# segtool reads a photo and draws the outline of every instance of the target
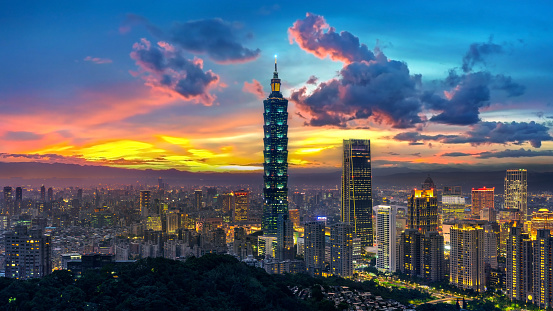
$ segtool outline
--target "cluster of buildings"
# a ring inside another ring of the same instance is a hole
[[[304,272],[314,275],[337,275],[350,278],[354,273],[354,265],[361,262],[363,253],[376,252],[376,267],[384,271],[398,272],[432,281],[447,280],[459,288],[483,291],[489,288],[502,289],[513,299],[533,302],[540,306],[551,306],[553,301],[553,239],[550,233],[553,228],[553,213],[543,209],[530,213],[528,208],[527,170],[507,170],[500,209],[495,188],[474,188],[469,204],[460,187],[444,187],[439,190],[429,176],[419,189],[413,189],[403,201],[384,200],[373,208],[370,140],[350,139],[343,141],[342,176],[341,189],[308,196],[303,191],[290,191],[288,184],[288,102],[282,95],[275,60],[275,71],[271,80],[271,93],[264,103],[264,182],[261,188],[244,187],[245,190],[218,189],[214,187],[172,189],[160,179],[156,188],[93,189],[89,190],[70,188],[55,194],[53,188],[27,191],[33,198],[24,198],[24,188],[4,187],[0,228],[3,232],[3,264],[5,276],[24,279],[43,276],[55,269],[94,267],[106,262],[124,262],[146,257],[161,257],[179,259],[211,253],[231,254],[251,265],[262,267],[269,273],[289,273]],[[306,201],[313,202],[319,211],[336,211],[336,216],[315,217],[307,208]],[[84,228],[91,230],[113,230],[110,234],[91,238],[75,228]]]

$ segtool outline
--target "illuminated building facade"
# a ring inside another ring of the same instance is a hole
[[[485,188],[472,189],[472,215],[480,215],[480,213],[483,209],[487,209],[494,210],[494,187],[490,188],[483,187]]]
[[[484,292],[486,284],[484,258],[484,229],[480,223],[472,221],[458,222],[450,228],[450,244],[451,248],[450,253],[450,283],[455,286],[464,289],[471,289],[480,292]]]
[[[13,198],[12,187],[7,186],[3,188],[3,213],[12,215],[13,213]]]
[[[194,207],[196,211],[200,211],[202,208],[203,195],[202,190],[199,189],[194,191]]]
[[[140,192],[140,213],[142,217],[146,217],[148,216],[151,202],[151,192],[147,190],[143,190],[141,191]]]
[[[41,229],[29,229],[25,226],[16,226],[12,231],[4,232],[5,250],[5,276],[9,278],[25,279],[34,278],[38,278],[50,274],[52,271],[51,246],[51,237],[47,235],[43,235]]]
[[[234,206],[233,217],[235,222],[243,222],[248,220],[249,195],[250,194],[248,191],[240,190],[242,191],[238,191],[234,192],[235,202]]]
[[[379,269],[384,271],[395,272],[396,268],[396,231],[397,233],[396,224],[396,210],[393,206],[379,205],[375,207],[376,213],[376,221],[377,233],[376,235],[377,251],[376,267]]]
[[[351,224],[343,223],[338,223],[331,226],[331,230],[330,239],[331,249],[330,272],[334,275],[338,275],[344,277],[353,276],[353,227]]]
[[[434,282],[442,281],[445,276],[444,242],[444,238],[436,231],[426,232],[421,239],[421,261],[420,276],[425,279]]]
[[[300,226],[300,213],[299,209],[290,209],[289,212],[289,216],[295,228],[299,228]]]
[[[553,212],[551,212],[547,209],[539,209],[539,211],[532,214],[532,218],[529,224],[529,232],[532,240],[536,240],[537,230],[544,229],[551,230],[549,231],[553,232]]]
[[[362,247],[372,246],[373,240],[372,211],[372,187],[370,145],[370,140],[349,139],[343,141],[342,183],[341,206],[341,221],[352,225],[357,238],[360,238]]]
[[[323,269],[325,265],[324,261],[325,259],[325,226],[323,222],[316,221],[314,222],[309,222],[305,223],[304,235],[305,251],[305,263],[307,272],[311,275],[321,275]]]
[[[424,234],[427,232],[438,231],[438,211],[437,198],[434,188],[423,190],[413,189],[411,195],[408,200],[408,228],[417,230]]]
[[[447,195],[443,194],[442,197],[442,202],[441,211],[442,209],[441,218],[441,223],[448,221],[455,220],[461,220],[465,219],[466,200],[463,196],[459,195]]]
[[[536,238],[533,242],[533,289],[532,302],[541,308],[546,309],[553,306],[553,239],[548,229],[538,229],[536,233]]]
[[[230,213],[234,210],[235,200],[234,193],[232,192],[228,192],[230,193],[224,193],[220,196],[222,212],[225,213]]]
[[[421,248],[421,241],[422,235],[418,230],[412,229],[408,229],[403,232],[400,236],[398,245],[397,260],[397,270],[412,277],[421,275],[421,258],[420,254]]]
[[[532,266],[533,259],[532,242],[528,234],[523,232],[522,227],[511,227],[507,243],[506,268],[506,283],[507,297],[511,300],[529,301],[533,291],[532,286],[533,286],[532,275],[533,271]]]
[[[505,179],[504,184],[504,209],[517,209],[520,211],[522,220],[525,221],[528,215],[527,204],[527,170],[523,169],[517,169],[513,170],[507,170]]]
[[[287,110],[288,102],[282,95],[280,91],[281,82],[278,76],[276,58],[275,59],[275,69],[271,83],[271,92],[268,98],[264,102],[264,177],[264,200],[262,224],[263,234],[269,236],[276,236],[277,232],[277,223],[280,215],[288,215],[288,152],[287,148],[288,140],[287,134],[288,130],[287,119],[288,121],[288,114]]]
[[[281,215],[278,222],[277,239],[277,249],[276,256],[279,261],[292,260],[294,259],[294,239],[293,234],[294,230],[292,221],[288,215]]]

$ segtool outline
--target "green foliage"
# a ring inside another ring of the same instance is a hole
[[[0,278],[0,307],[9,310],[138,310],[315,310],[335,310],[322,300],[316,305],[295,298],[286,285],[289,281],[284,276],[271,276],[261,269],[249,267],[230,256],[208,254],[200,258],[192,258],[185,263],[161,258],[148,258],[127,266],[106,268],[101,270],[89,270],[77,279],[68,271],[57,271],[43,278],[24,281]]]

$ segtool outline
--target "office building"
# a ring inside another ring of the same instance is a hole
[[[291,219],[295,229],[300,227],[300,213],[299,209],[290,209],[289,212],[290,219]]]
[[[553,306],[553,239],[551,236],[550,230],[544,229],[538,229],[536,233],[536,238],[533,242],[533,286],[532,302],[541,308],[546,309]]]
[[[489,223],[484,225],[483,224],[484,234],[484,263],[486,266],[488,271],[491,269],[498,269],[498,254],[499,244],[500,228],[499,224],[495,223]]]
[[[202,190],[200,189],[194,191],[194,209],[195,211],[199,211],[202,209],[203,195]]]
[[[3,213],[12,215],[13,213],[13,198],[12,187],[7,186],[3,188]]]
[[[377,233],[376,235],[377,251],[376,267],[380,270],[384,271],[395,272],[396,268],[396,235],[397,231],[396,226],[396,210],[393,206],[379,205],[375,207],[376,215],[376,221]]]
[[[533,284],[532,275],[533,271],[532,267],[533,259],[532,242],[528,234],[523,232],[522,227],[511,227],[507,243],[506,266],[506,288],[507,296],[510,300],[529,301],[533,291]]]
[[[546,229],[553,233],[553,212],[551,212],[547,209],[543,208],[538,210],[537,212],[533,212],[531,220],[529,223],[528,231],[532,240],[535,240],[536,238],[537,231],[541,229]]]
[[[306,270],[310,275],[321,275],[325,265],[324,258],[325,260],[325,226],[323,222],[314,221],[316,222],[307,222],[304,226],[304,246],[305,248],[304,255]]]
[[[240,191],[235,191],[234,194],[235,201],[233,215],[233,220],[236,222],[244,222],[248,220],[249,198],[249,191],[242,190]]]
[[[430,188],[434,185],[429,176],[423,185],[423,190],[418,190],[416,189],[412,190],[411,195],[408,199],[408,228],[419,230],[422,234],[433,231],[438,231],[438,214],[437,197],[435,194],[435,188]]]
[[[281,81],[278,77],[276,58],[275,59],[275,69],[271,83],[271,92],[268,98],[264,102],[264,152],[264,187],[263,191],[264,199],[262,225],[264,235],[271,236],[276,236],[277,232],[277,223],[280,216],[288,214],[288,139],[287,135],[288,131],[288,114],[287,110],[288,102],[282,95],[280,91]]]
[[[483,222],[473,221],[461,221],[456,223],[450,229],[450,283],[455,286],[464,289],[471,289],[480,292],[485,291],[486,279],[484,260],[484,233]]]
[[[441,214],[440,212],[441,219],[440,223],[442,224],[448,221],[461,220],[465,219],[466,200],[462,195],[454,194],[442,194]]]
[[[41,199],[42,202],[45,202],[46,200],[46,189],[44,185],[42,185],[40,189]]]
[[[5,251],[5,276],[9,278],[23,279],[38,278],[50,274],[52,270],[51,245],[51,237],[48,235],[43,235],[41,229],[29,229],[25,226],[16,226],[13,230],[4,233]]]
[[[223,213],[230,214],[234,211],[235,199],[234,193],[232,192],[227,192],[229,193],[225,193],[221,194],[220,198],[221,202],[221,208]]]
[[[484,188],[472,188],[472,215],[479,216],[481,211],[485,209],[494,210],[494,187],[490,188],[482,187]]]
[[[140,200],[139,204],[140,208],[140,213],[142,217],[147,217],[149,214],[151,198],[151,194],[150,191],[145,190],[141,190],[143,191],[140,191]]]
[[[413,229],[408,229],[403,232],[399,237],[397,255],[397,263],[396,269],[403,273],[408,275],[412,277],[421,276],[421,243],[422,237],[421,233],[417,230]]]
[[[48,194],[48,202],[52,202],[54,200],[53,189],[54,188],[50,187],[47,192]]]
[[[294,249],[294,239],[293,235],[294,231],[293,227],[293,223],[288,215],[281,215],[277,224],[277,251],[276,258],[280,261],[293,260],[295,256]]]
[[[421,260],[420,277],[433,282],[438,282],[443,280],[446,274],[445,269],[446,265],[444,257],[444,238],[436,231],[433,231],[427,232],[421,238],[421,246],[420,250]]]
[[[361,239],[361,246],[364,247],[372,246],[373,242],[372,207],[371,163],[370,148],[370,140],[351,139],[343,141],[342,181],[341,198],[341,222],[352,224],[356,237]]]
[[[516,169],[512,170],[507,170],[505,179],[504,184],[504,209],[518,209],[520,212],[522,222],[525,221],[528,215],[527,204],[527,170],[523,169]]]
[[[351,224],[343,223],[338,223],[331,226],[330,242],[331,246],[330,270],[331,274],[345,277],[353,276],[353,227]]]

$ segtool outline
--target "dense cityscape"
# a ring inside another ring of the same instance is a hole
[[[162,6],[152,2],[61,2],[54,3],[10,4],[0,11],[0,34],[9,48],[0,50],[4,62],[0,90],[0,305],[7,310],[332,310],[443,311],[553,310],[553,119],[551,83],[551,3],[522,4],[513,2],[459,3],[317,3],[279,1],[271,5],[252,1],[175,3]]]

